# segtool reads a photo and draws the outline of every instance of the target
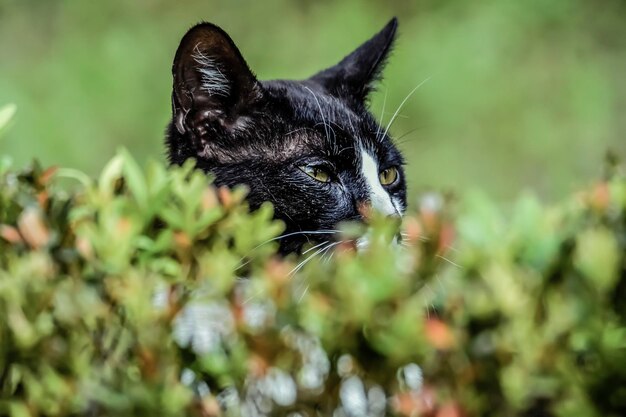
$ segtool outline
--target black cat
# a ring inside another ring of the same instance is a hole
[[[232,186],[243,183],[249,187],[248,201],[253,209],[266,201],[274,203],[275,217],[285,222],[286,230],[281,243],[282,252],[300,251],[306,241],[331,241],[338,223],[348,220],[363,220],[370,207],[389,216],[401,216],[406,206],[406,187],[403,169],[403,158],[387,134],[367,109],[367,100],[380,76],[395,37],[398,21],[394,18],[377,34],[335,65],[303,81],[282,80],[259,81],[250,70],[231,38],[220,27],[207,23],[196,25],[183,37],[173,64],[173,119],[169,126],[166,140],[170,163],[180,164],[193,157],[199,168],[214,175],[216,185]]]

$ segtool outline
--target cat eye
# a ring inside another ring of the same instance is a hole
[[[397,168],[393,167],[384,170],[380,172],[379,176],[379,180],[380,182],[383,186],[387,186],[391,185],[397,181],[399,174]]]
[[[331,177],[329,173],[323,169],[318,166],[306,165],[305,166],[301,166],[298,168],[311,177],[320,182],[327,183],[331,181]]]

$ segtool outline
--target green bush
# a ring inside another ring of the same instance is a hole
[[[544,207],[532,197],[524,196],[506,216],[481,195],[470,195],[455,203],[430,195],[403,220],[404,245],[389,245],[397,225],[373,218],[370,249],[356,254],[350,240],[356,226],[345,226],[341,245],[315,247],[301,257],[279,258],[275,253],[282,225],[273,221],[270,205],[249,214],[244,201],[245,190],[212,189],[205,176],[189,166],[168,170],[156,162],[142,170],[126,152],[119,153],[95,181],[77,171],[34,167],[17,174],[0,161],[0,414],[18,416],[264,416],[512,416],[535,415],[617,416],[626,415],[626,179],[617,166],[611,167],[610,177],[557,207]]]

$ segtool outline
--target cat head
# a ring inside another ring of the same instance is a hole
[[[268,201],[274,205],[275,217],[285,222],[286,230],[280,246],[283,252],[299,251],[306,242],[331,240],[338,224],[344,221],[364,221],[372,209],[389,216],[401,216],[406,206],[406,189],[402,157],[389,136],[386,128],[380,126],[367,108],[368,97],[379,79],[395,37],[398,21],[394,18],[379,32],[335,65],[301,81],[284,80],[260,81],[254,75],[230,37],[220,27],[207,23],[196,25],[183,37],[173,63],[172,117],[166,140],[170,162],[181,165],[189,158],[195,159],[197,168],[213,174],[217,186],[245,184],[249,189],[248,201],[253,209]]]

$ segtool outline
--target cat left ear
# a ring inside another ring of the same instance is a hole
[[[393,17],[384,28],[337,64],[314,75],[311,79],[325,87],[328,92],[338,97],[350,100],[355,100],[359,103],[364,102],[375,87],[376,82],[380,80],[382,71],[394,42],[398,24],[397,18]]]
[[[197,131],[204,128],[206,122],[216,122],[226,129],[233,127],[248,108],[261,94],[261,87],[232,40],[220,27],[207,23],[202,23],[189,30],[183,38],[177,51],[172,69],[173,75],[173,93],[172,97],[175,126],[181,135],[187,131]]]

